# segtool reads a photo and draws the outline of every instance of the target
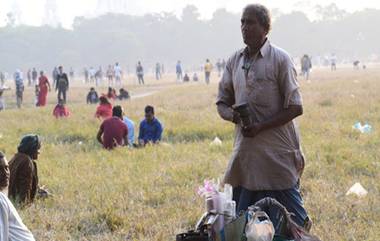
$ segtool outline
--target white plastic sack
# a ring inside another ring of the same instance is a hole
[[[222,141],[217,137],[215,137],[215,139],[209,144],[212,146],[221,146],[222,145]]]
[[[347,191],[346,195],[350,195],[353,194],[358,196],[359,197],[363,197],[367,195],[368,193],[368,192],[360,183],[356,183]]]
[[[247,241],[272,241],[274,236],[275,230],[274,232],[274,227],[268,216],[265,212],[261,211],[260,211],[253,213],[253,216],[248,222],[246,226],[246,233]]]

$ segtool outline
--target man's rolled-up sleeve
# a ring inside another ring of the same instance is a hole
[[[297,73],[294,64],[290,58],[289,56],[285,56],[285,57],[280,64],[279,82],[280,90],[281,94],[283,95],[284,99],[283,107],[286,109],[287,108],[291,105],[302,105],[302,99],[301,94],[299,90],[299,85],[297,79]]]
[[[0,200],[0,240],[9,240],[9,209],[5,201],[4,200]]]
[[[231,60],[228,60],[226,66],[224,70],[223,75],[219,84],[217,99],[216,103],[218,112],[221,117],[226,120],[231,121],[233,120],[233,112],[231,108],[235,103],[235,95],[233,86],[232,73],[232,69]]]

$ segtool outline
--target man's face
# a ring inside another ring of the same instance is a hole
[[[263,40],[267,34],[267,32],[264,27],[260,24],[255,14],[252,10],[248,9],[245,9],[242,15],[241,20],[241,30],[243,39],[245,44],[252,47],[257,47],[261,46]]]
[[[31,155],[31,157],[33,160],[37,160],[40,153],[40,150],[41,146],[39,146],[36,151],[36,152]]]
[[[151,112],[147,112],[146,114],[145,112],[145,117],[148,122],[149,122],[153,121],[154,117],[154,114]]]
[[[60,74],[61,73],[63,72],[63,68],[60,67],[59,70]]]
[[[0,191],[8,187],[9,183],[10,174],[9,169],[8,163],[5,157],[0,159]]]

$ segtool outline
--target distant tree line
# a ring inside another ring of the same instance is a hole
[[[104,65],[118,61],[124,66],[129,65],[132,72],[137,61],[141,60],[144,65],[152,65],[156,62],[173,64],[165,69],[174,68],[174,64],[178,59],[187,65],[199,66],[207,58],[214,61],[219,58],[226,58],[237,49],[243,47],[240,31],[240,15],[229,12],[224,9],[216,10],[210,20],[201,20],[198,10],[195,6],[189,5],[184,8],[180,18],[171,13],[149,14],[142,16],[136,16],[117,14],[109,14],[90,19],[78,16],[74,21],[72,29],[54,28],[47,26],[35,27],[23,25],[14,25],[14,21],[9,21],[7,26],[0,28],[0,70],[12,71],[16,68],[28,68],[33,67],[49,69],[58,64],[75,67],[94,66]],[[319,19],[311,22],[303,12],[294,12],[285,14],[274,11],[274,20],[270,36],[271,42],[287,50],[294,56],[300,56],[306,53],[313,56],[335,53],[339,58],[354,59],[367,58],[372,55],[380,53],[380,10],[368,9],[353,13],[347,13],[333,5],[318,9]]]

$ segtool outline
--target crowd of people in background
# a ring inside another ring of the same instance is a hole
[[[27,87],[34,87],[35,99],[34,105],[40,107],[46,106],[48,94],[53,88],[57,94],[57,106],[61,106],[60,103],[66,104],[70,83],[77,77],[73,67],[69,68],[68,75],[64,70],[63,66],[56,66],[51,73],[51,81],[44,70],[38,71],[35,67],[28,69],[26,73],[27,81]],[[128,91],[122,87],[125,83],[124,79],[129,70],[124,71],[118,61],[113,64],[109,64],[104,72],[102,66],[95,68],[91,66],[89,68],[85,67],[83,73],[83,84],[92,85],[98,87],[108,85],[113,90],[107,94],[109,99],[125,100],[130,98]],[[204,64],[198,68],[198,72],[192,67],[193,72],[183,68],[183,63],[179,59],[173,67],[175,74],[177,83],[199,82],[201,80],[198,74],[199,70],[204,73],[204,83],[209,84],[211,77],[213,71],[217,72],[217,77],[221,77],[226,66],[226,59],[218,59],[215,63],[215,69],[210,59],[206,59]],[[299,60],[299,68],[300,74],[305,80],[309,80],[314,61],[318,64],[322,61],[324,65],[329,65],[332,72],[337,70],[337,57],[335,53],[332,54],[322,59],[318,56],[314,58],[308,54],[304,54]],[[21,108],[24,100],[24,93],[25,89],[23,72],[18,68],[13,75],[17,108]],[[0,71],[0,112],[6,108],[4,93],[12,89],[11,87],[5,85],[5,81],[10,78],[7,73]],[[147,72],[141,61],[137,61],[135,69],[136,84],[141,85],[146,85],[145,75]],[[154,76],[156,80],[161,80],[165,73],[164,64],[157,62],[152,67]],[[93,89],[86,98],[87,103],[98,103],[99,97]],[[366,69],[366,65],[361,63],[358,59],[352,62],[354,69]],[[114,87],[118,87],[120,94],[116,94]],[[297,59],[294,59],[296,65],[297,67]]]

